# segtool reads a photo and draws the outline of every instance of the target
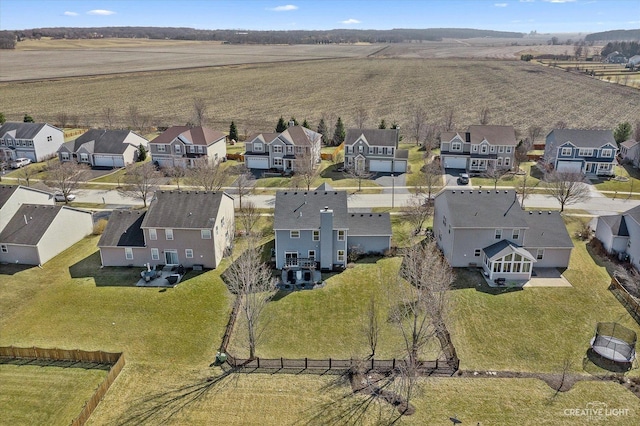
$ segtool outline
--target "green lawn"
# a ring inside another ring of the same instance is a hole
[[[0,364],[0,411],[2,415],[1,423],[7,425],[69,425],[73,419],[79,415],[86,401],[90,399],[97,388],[106,377],[107,371],[99,369],[72,368],[57,366]]]
[[[624,166],[616,166],[614,175],[622,177],[626,181],[621,181],[614,179],[602,179],[595,183],[596,188],[601,191],[617,191],[620,196],[622,196],[631,192],[640,192],[640,169],[635,169],[630,165],[626,165]],[[615,194],[605,194],[612,197]]]
[[[526,171],[528,175],[527,184],[530,187],[535,187],[539,185],[541,176],[536,167],[534,162],[520,163],[520,169]],[[521,184],[523,176],[510,173],[501,177],[497,183],[497,186],[510,187],[515,187]],[[486,178],[481,175],[472,177],[470,182],[474,187],[493,188],[494,186],[494,179]]]

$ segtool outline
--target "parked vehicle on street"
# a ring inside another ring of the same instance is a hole
[[[65,202],[65,197],[63,193],[56,193],[54,196],[55,201],[60,202]],[[74,194],[70,194],[66,196],[66,201],[74,201],[76,197]]]
[[[469,183],[469,175],[466,173],[462,173],[458,178],[458,184],[463,185],[465,185]]]
[[[10,163],[11,167],[11,168],[16,169],[23,167],[30,164],[31,162],[32,161],[28,158],[18,158]]]

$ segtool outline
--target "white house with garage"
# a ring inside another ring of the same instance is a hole
[[[407,172],[408,150],[398,150],[399,136],[399,129],[348,129],[346,135],[344,144],[345,154],[345,167],[370,172],[403,173]]]
[[[611,130],[562,129],[561,129],[554,129],[547,135],[546,140],[544,162],[548,170],[555,170],[559,172],[582,173],[586,175],[607,176],[615,174],[616,158],[618,148]]]
[[[43,161],[55,155],[57,150],[64,143],[64,132],[60,129],[46,123],[5,122],[0,128],[0,162],[3,161],[9,162],[18,158],[27,158],[34,162]]]
[[[61,162],[70,161],[75,161],[95,167],[104,167],[117,168],[126,166],[137,161],[139,146],[147,147],[147,139],[129,130],[112,130],[90,129],[73,141],[65,143],[58,149],[58,156]]]

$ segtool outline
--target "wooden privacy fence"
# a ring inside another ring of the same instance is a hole
[[[239,153],[227,153],[226,157],[227,157],[228,160],[244,161],[244,155]]]
[[[79,426],[84,425],[100,402],[125,365],[125,359],[123,353],[112,353],[100,351],[86,351],[74,349],[70,350],[54,348],[40,348],[36,347],[24,348],[10,346],[8,347],[0,347],[0,358],[64,361],[86,362],[102,364],[111,364],[111,367],[105,379],[96,390],[92,396],[85,404],[81,412],[71,423],[72,426]]]
[[[640,302],[628,292],[628,290],[620,283],[616,277],[612,277],[609,289],[614,290],[614,295],[620,300],[628,311],[640,325]]]
[[[241,368],[275,370],[298,370],[308,370],[323,371],[338,370],[345,371],[354,368],[359,368],[368,371],[391,372],[406,367],[405,361],[394,359],[388,360],[370,359],[366,360],[346,359],[313,359],[307,358],[295,359],[281,358],[271,359],[263,358],[245,359],[235,358],[227,353],[227,361],[232,367]],[[459,364],[458,360],[455,361],[455,365],[451,365],[445,361],[437,360],[431,361],[420,361],[418,368],[418,372],[422,375],[442,375],[451,376],[457,371]]]

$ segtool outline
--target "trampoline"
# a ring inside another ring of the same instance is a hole
[[[591,341],[591,348],[599,355],[609,360],[619,363],[630,363],[634,361],[635,357],[635,348],[637,337],[635,332],[617,323],[603,322],[597,324],[595,335]]]

